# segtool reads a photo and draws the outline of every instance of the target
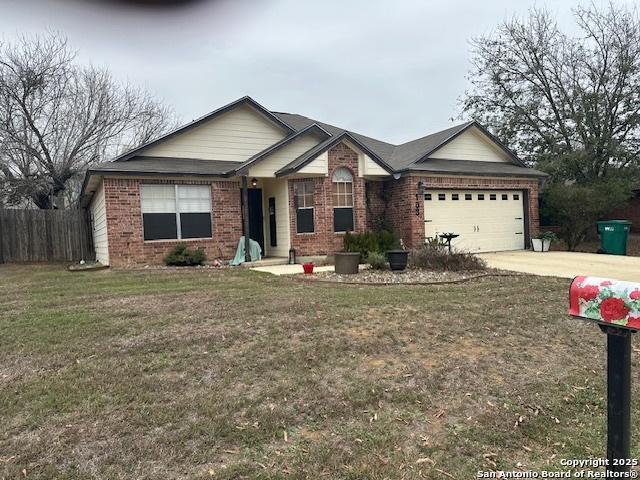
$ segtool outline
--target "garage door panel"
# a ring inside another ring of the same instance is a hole
[[[444,233],[452,232],[461,235],[451,243],[456,249],[475,252],[524,249],[524,218],[522,192],[515,190],[492,191],[474,190],[426,190],[425,195],[425,237],[432,237]],[[459,200],[453,200],[455,194]]]

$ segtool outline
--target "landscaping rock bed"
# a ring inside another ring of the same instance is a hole
[[[382,285],[395,284],[420,284],[437,283],[458,282],[485,275],[488,272],[441,272],[418,269],[410,269],[399,273],[386,270],[382,271],[378,270],[363,270],[357,274],[345,275],[337,274],[334,272],[322,272],[304,276],[304,280],[357,284],[378,284]]]

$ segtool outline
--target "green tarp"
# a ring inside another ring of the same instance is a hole
[[[245,262],[245,238],[243,235],[240,239],[235,256],[230,262],[230,265],[235,266],[239,265]],[[250,239],[250,255],[251,261],[257,261],[261,259],[261,248],[258,242]]]

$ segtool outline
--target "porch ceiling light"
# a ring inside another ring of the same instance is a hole
[[[423,181],[419,181],[417,185],[418,191],[420,194],[424,194],[425,189],[425,185]]]
[[[257,178],[253,177],[255,178],[252,178],[251,183],[252,187],[257,187],[258,183],[258,182]]]

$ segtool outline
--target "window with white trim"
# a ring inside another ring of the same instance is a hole
[[[140,186],[141,206],[143,218],[143,230],[144,240],[166,240],[204,238],[212,238],[211,205],[211,193],[209,185],[188,185],[144,184]]]
[[[332,177],[332,192],[334,212],[334,232],[345,232],[354,230],[353,193],[353,176],[348,168],[340,167],[335,170]]]
[[[294,182],[294,196],[296,212],[296,233],[314,233],[314,183],[310,181]]]

